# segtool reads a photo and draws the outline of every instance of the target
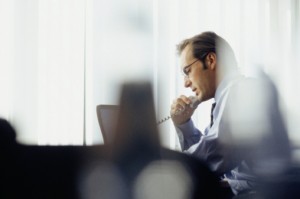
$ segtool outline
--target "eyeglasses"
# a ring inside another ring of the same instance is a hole
[[[190,69],[192,65],[198,61],[200,60],[197,59],[190,64],[184,67],[183,68],[183,72],[182,70],[184,77],[184,78],[188,78],[191,70]]]

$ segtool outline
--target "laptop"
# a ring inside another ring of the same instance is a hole
[[[108,144],[111,143],[114,137],[115,127],[116,129],[116,123],[118,118],[119,106],[117,105],[98,105],[97,108],[97,115],[98,121],[102,135],[104,143],[104,144]]]

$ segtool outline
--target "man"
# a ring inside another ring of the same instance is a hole
[[[178,52],[180,56],[180,62],[182,70],[185,76],[184,82],[184,86],[191,89],[195,94],[196,98],[200,103],[208,100],[214,98],[213,108],[211,118],[211,123],[202,134],[195,126],[191,118],[196,108],[189,105],[193,102],[193,98],[182,95],[171,104],[171,116],[177,131],[182,149],[207,162],[211,169],[219,175],[222,183],[229,186],[234,194],[237,194],[252,191],[255,180],[254,176],[249,172],[248,167],[245,162],[233,154],[234,151],[221,145],[220,136],[224,137],[228,130],[222,122],[229,92],[234,85],[245,78],[238,73],[237,64],[233,51],[229,44],[222,38],[213,32],[205,32],[185,40],[178,45]]]
[[[269,78],[262,73],[256,78],[247,78],[238,73],[237,62],[232,49],[225,40],[213,32],[205,32],[185,40],[177,46],[181,61],[180,63],[185,76],[184,83],[186,88],[191,88],[196,97],[181,96],[172,103],[171,110],[171,116],[179,137],[182,149],[205,161],[216,174],[220,177],[222,186],[228,185],[234,194],[242,195],[247,194],[246,198],[253,198],[252,191],[259,191],[263,195],[268,195],[268,191],[274,191],[274,189],[266,190],[261,187],[270,185],[265,179],[277,179],[289,171],[291,163],[291,156],[290,145],[287,130],[279,106],[278,94],[275,86]],[[211,122],[202,134],[195,126],[191,118],[198,104],[213,98],[215,102],[212,107]]]

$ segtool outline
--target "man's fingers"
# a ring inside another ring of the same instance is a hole
[[[189,105],[189,100],[188,102],[186,101],[190,99],[182,97],[181,97],[179,98],[177,98],[173,104],[178,105],[178,104],[182,106],[183,107],[185,107],[188,103]]]
[[[178,98],[178,99],[174,101],[171,107],[171,114],[173,114],[177,115],[183,112],[185,109],[187,105],[181,98]]]
[[[191,103],[191,99],[188,97],[184,95],[181,95],[180,98],[181,99],[183,100],[185,104],[190,104]]]

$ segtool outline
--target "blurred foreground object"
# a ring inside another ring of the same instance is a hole
[[[216,177],[202,162],[187,155],[167,149],[161,147],[155,117],[151,86],[149,83],[130,83],[123,86],[120,103],[120,111],[115,138],[111,145],[85,146],[35,146],[23,145],[16,142],[16,133],[11,125],[6,120],[0,120],[0,141],[1,145],[0,158],[0,198],[6,198],[15,199],[20,198],[91,199],[137,199],[158,198],[169,199],[219,198],[219,185]]]
[[[32,198],[113,199],[136,199],[161,198],[166,199],[223,198],[222,191],[217,178],[208,168],[206,164],[188,155],[161,147],[155,118],[151,87],[150,83],[128,83],[123,85],[120,102],[120,111],[116,128],[116,135],[112,143],[106,146],[30,146],[22,145],[16,142],[16,134],[13,128],[7,121],[0,119],[0,161],[0,198]],[[229,135],[221,138],[224,153],[231,153],[237,159],[243,158],[251,167],[254,174],[258,176],[257,194],[244,196],[240,195],[235,198],[272,199],[299,198],[300,176],[299,165],[292,165],[290,159],[290,149],[286,129],[278,105],[278,98],[276,90],[271,81],[267,79],[262,79],[254,82],[250,79],[237,86],[229,96],[232,100],[225,112],[226,118],[220,123],[227,126]],[[246,107],[239,103],[246,103]]]
[[[287,130],[279,104],[279,98],[277,90],[271,79],[261,72],[258,78],[247,78],[235,86],[232,90],[228,98],[228,104],[224,113],[225,117],[221,122],[223,128],[227,128],[226,135],[222,135],[220,140],[224,146],[224,151],[234,154],[236,160],[243,160],[251,169],[252,173],[257,177],[257,184],[255,184],[255,190],[259,193],[254,198],[274,199],[293,198],[299,198],[300,194],[299,188],[300,184],[299,165],[293,165],[291,157],[291,148]],[[233,170],[232,175],[236,175]]]
[[[221,141],[226,145],[238,149],[236,155],[241,157],[249,162],[254,173],[259,176],[270,176],[279,174],[286,171],[290,165],[291,157],[291,148],[289,142],[288,133],[279,106],[277,90],[271,80],[266,75],[259,78],[247,78],[235,86],[230,93],[228,100],[228,104],[224,112],[226,116],[221,123],[228,128],[228,135],[221,137]]]
[[[204,163],[187,155],[161,147],[159,137],[159,133],[157,128],[154,107],[154,103],[151,84],[148,82],[132,82],[123,84],[120,100],[120,110],[114,139],[110,147],[112,161],[119,169],[128,191],[122,195],[126,198],[146,199],[151,198],[178,199],[183,198],[187,199],[198,198],[219,198],[219,187],[217,179]]]

